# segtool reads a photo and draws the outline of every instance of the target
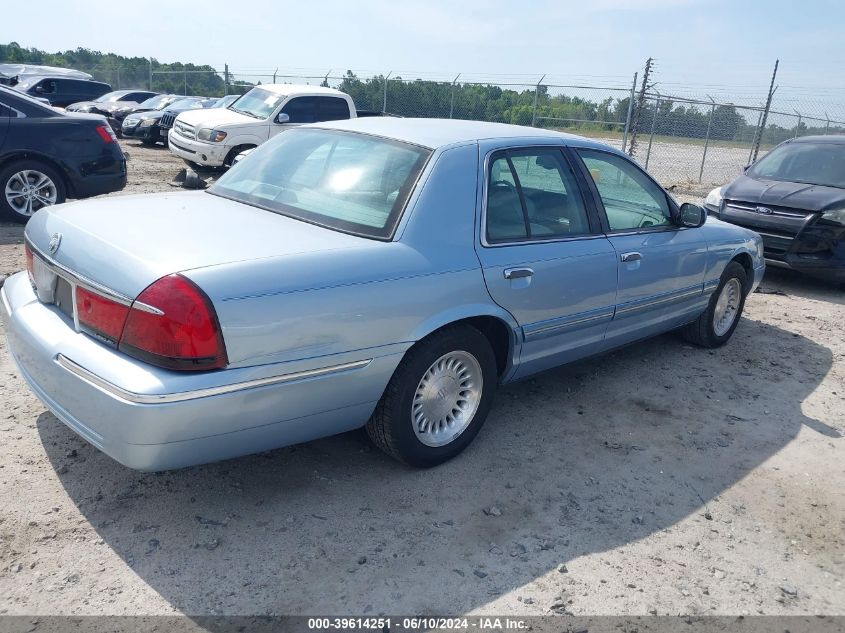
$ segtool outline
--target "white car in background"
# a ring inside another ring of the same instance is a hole
[[[357,114],[352,98],[347,94],[335,89],[306,85],[280,84],[268,84],[255,87],[226,108],[186,111],[177,117],[168,136],[169,147],[172,153],[194,165],[212,167],[230,167],[238,154],[258,146],[288,127],[309,123],[356,118]]]

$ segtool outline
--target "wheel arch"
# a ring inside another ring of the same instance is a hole
[[[740,250],[734,254],[727,264],[734,262],[739,263],[745,271],[746,275],[746,283],[745,292],[748,293],[754,281],[754,264],[752,256],[746,250]]]
[[[438,315],[427,320],[416,329],[412,337],[415,345],[432,334],[445,328],[459,324],[469,325],[480,331],[489,340],[496,359],[499,378],[503,381],[512,373],[521,343],[520,328],[511,315],[505,311],[492,306],[463,306]]]
[[[0,159],[0,171],[4,169],[10,164],[19,160],[30,160],[42,162],[54,169],[62,180],[62,184],[65,189],[66,198],[74,198],[76,194],[72,181],[68,176],[66,168],[61,163],[50,157],[38,152],[25,150],[3,155]]]

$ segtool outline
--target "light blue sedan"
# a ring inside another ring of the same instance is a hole
[[[500,124],[429,119],[369,118],[293,128],[255,150],[206,191],[118,197],[50,207],[35,214],[26,228],[28,270],[6,280],[0,309],[12,354],[33,391],[62,422],[119,462],[141,471],[171,469],[262,451],[367,426],[371,440],[391,455],[413,466],[432,466],[454,457],[475,438],[491,407],[496,387],[547,369],[674,329],[702,347],[722,346],[737,327],[746,297],[764,276],[761,238],[756,233],[709,218],[699,206],[677,203],[640,167],[619,151],[591,140],[549,131]]]

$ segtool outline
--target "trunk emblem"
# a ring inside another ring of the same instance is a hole
[[[770,208],[763,206],[758,206],[755,208],[755,212],[759,214],[768,215],[772,215],[774,211]]]
[[[51,255],[55,254],[59,248],[61,243],[62,237],[62,233],[54,233],[51,237],[48,246],[48,250]]]

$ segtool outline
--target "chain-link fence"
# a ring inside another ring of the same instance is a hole
[[[638,86],[636,74],[631,81],[617,78],[608,85],[586,85],[544,76],[489,77],[459,74],[449,77],[414,74],[412,78],[398,73],[249,69],[181,64],[160,64],[153,59],[137,58],[131,66],[101,64],[77,68],[111,84],[114,89],[143,88],[178,94],[214,96],[243,93],[256,85],[272,83],[310,84],[333,87],[351,94],[359,110],[383,112],[406,117],[433,117],[493,121],[554,129],[597,138],[630,154],[666,186],[696,192],[731,180],[756,157],[787,139],[805,135],[845,133],[845,103],[824,102],[805,93],[800,97],[777,96],[767,108],[765,95],[732,95],[726,87],[717,88],[720,99],[694,93],[691,88],[676,85],[671,92],[654,82]]]

